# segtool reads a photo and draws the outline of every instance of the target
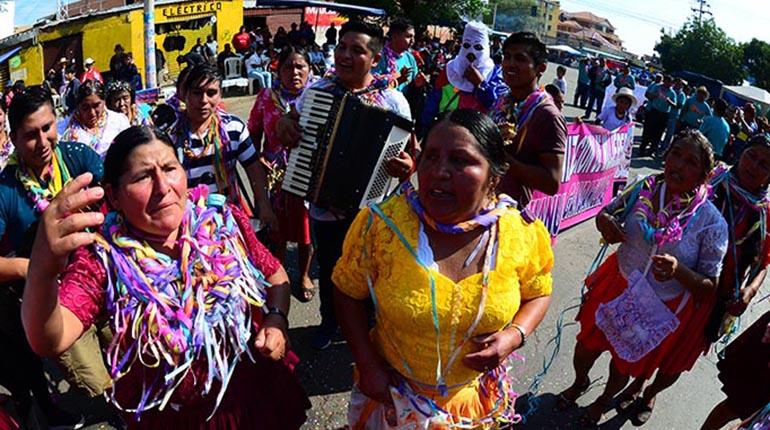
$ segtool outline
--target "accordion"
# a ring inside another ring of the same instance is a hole
[[[305,95],[299,122],[303,134],[298,147],[291,150],[282,186],[282,190],[307,200],[321,208],[347,214],[373,203],[379,202],[397,186],[397,181],[389,176],[385,169],[386,161],[400,153],[406,146],[413,130],[413,123],[406,118],[381,108],[364,103],[353,95],[336,96],[331,93],[309,88]]]

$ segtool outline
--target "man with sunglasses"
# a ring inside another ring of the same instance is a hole
[[[433,91],[429,92],[421,120],[423,130],[442,112],[462,108],[467,108],[486,113],[494,104],[496,100],[507,91],[500,65],[495,65],[490,55],[489,28],[481,22],[469,22],[465,28],[459,54],[447,63],[446,67],[439,75],[436,80]]]

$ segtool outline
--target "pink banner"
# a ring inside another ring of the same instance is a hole
[[[633,124],[626,125],[612,131],[608,131],[600,127],[583,124],[569,124],[567,143],[564,156],[562,179],[558,193],[550,197],[536,190],[528,207],[532,213],[543,221],[553,237],[561,231],[596,215],[612,198],[617,187],[622,187],[627,180],[630,165],[634,131]]]

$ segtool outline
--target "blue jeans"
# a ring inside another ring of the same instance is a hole
[[[261,88],[270,88],[272,85],[272,75],[270,72],[264,71],[253,70],[248,72],[248,77],[255,79],[259,82]]]

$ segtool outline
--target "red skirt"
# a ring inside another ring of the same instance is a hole
[[[130,430],[238,430],[242,429],[259,430],[295,430],[300,428],[306,419],[306,412],[311,406],[309,400],[295,375],[284,361],[273,361],[254,352],[255,364],[245,355],[236,367],[221,403],[212,418],[207,420],[215,404],[209,400],[202,400],[194,406],[182,407],[177,411],[169,404],[162,412],[155,409],[143,413],[138,421],[135,414],[123,413],[122,415]]]
[[[271,239],[277,242],[294,242],[300,245],[309,245],[311,241],[310,231],[309,212],[301,198],[279,190],[274,196],[272,200],[273,207],[279,222],[279,232],[271,234]]]
[[[599,305],[609,302],[617,297],[629,286],[619,269],[616,254],[613,254],[592,274],[586,280],[587,292],[584,298],[584,302],[576,318],[580,322],[581,330],[577,336],[577,341],[587,349],[593,351],[610,351],[617,369],[623,374],[635,377],[651,378],[657,369],[668,375],[674,375],[690,370],[700,355],[708,350],[709,343],[705,335],[705,328],[716,300],[715,295],[697,299],[691,295],[687,303],[677,316],[680,322],[678,328],[663,340],[660,345],[637,362],[631,363],[623,360],[616,353],[602,331],[596,326],[595,317]],[[664,302],[672,312],[676,312],[682,298],[681,296]]]

